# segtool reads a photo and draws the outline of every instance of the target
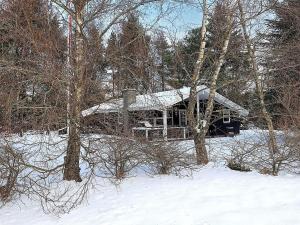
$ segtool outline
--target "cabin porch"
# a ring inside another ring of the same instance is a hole
[[[187,112],[188,101],[183,101],[167,109],[159,111],[152,110],[152,111],[139,112],[131,113],[131,118],[135,118],[135,121],[131,120],[131,132],[134,137],[143,138],[150,141],[157,140],[173,140],[188,139],[192,138],[191,130],[188,125]],[[232,136],[239,134],[241,122],[232,111],[216,103],[215,105],[211,122],[207,136]],[[205,101],[198,101],[197,107],[195,109],[195,116],[199,121],[201,113],[205,110]]]

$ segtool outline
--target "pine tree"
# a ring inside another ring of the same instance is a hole
[[[300,81],[300,75],[299,77],[300,69],[300,58],[300,49],[299,45],[300,39],[300,2],[296,0],[286,0],[276,6],[274,10],[276,17],[272,20],[268,20],[268,27],[270,28],[270,32],[267,38],[269,45],[268,45],[271,49],[272,58],[271,62],[275,62],[268,65],[271,66],[275,69],[285,68],[285,73],[274,73],[274,75],[278,84],[289,81],[293,82],[296,81]]]
[[[111,71],[112,85],[112,95],[115,96],[115,95],[120,96],[121,94],[122,89],[120,81],[119,69],[121,64],[120,49],[119,41],[115,32],[112,32],[109,38],[107,46],[105,55],[106,61]]]
[[[172,63],[172,57],[173,57],[171,49],[168,43],[164,34],[165,33],[160,32],[154,41],[155,50],[157,54],[157,65],[158,76],[160,79],[159,83],[161,88],[160,89],[161,91],[165,91],[169,80],[171,78],[172,70],[171,71]]]
[[[83,109],[84,108],[90,107],[98,103],[103,99],[103,94],[104,90],[101,86],[101,82],[107,77],[104,76],[104,70],[106,65],[104,57],[105,50],[100,37],[99,31],[95,24],[91,24],[87,30],[87,50],[86,55],[87,53],[86,59],[87,63],[86,70],[86,86],[85,93]]]
[[[123,23],[120,38],[121,62],[119,74],[122,78],[123,83],[122,88],[134,88],[142,92],[148,92],[151,88],[151,75],[149,69],[151,63],[149,55],[149,46],[150,38],[146,35],[144,30],[138,20],[138,17],[133,14],[130,14],[125,22]]]
[[[264,42],[264,47],[269,48],[270,52],[269,56],[266,59],[266,65],[269,69],[271,78],[272,86],[271,90],[269,90],[266,96],[269,103],[269,109],[273,115],[273,119],[278,125],[287,126],[300,122],[300,117],[299,113],[300,109],[300,48],[299,44],[300,42],[300,2],[297,0],[286,0],[277,4],[274,8],[275,18],[271,20],[267,20],[267,24],[270,31],[269,34],[263,36],[268,40]]]
[[[177,67],[179,86],[189,86],[191,74],[193,73],[194,66],[196,62],[200,46],[200,28],[195,28],[191,30],[190,30],[184,38],[182,42],[181,40],[177,45],[177,51],[176,55],[177,60],[176,61],[178,66]]]

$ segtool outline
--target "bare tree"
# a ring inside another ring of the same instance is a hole
[[[207,5],[206,1],[203,1],[203,15],[201,33],[201,41],[198,59],[196,63],[192,77],[192,81],[190,93],[190,100],[188,108],[188,118],[193,135],[195,144],[197,160],[197,164],[207,164],[208,162],[207,151],[205,145],[205,137],[208,130],[214,106],[214,98],[216,93],[218,76],[222,65],[223,65],[225,56],[228,46],[231,34],[233,23],[235,8],[235,4],[232,4],[232,6],[227,2],[224,4],[228,4],[228,12],[225,14],[227,18],[223,18],[227,21],[227,26],[225,32],[224,39],[222,44],[222,48],[218,57],[213,66],[213,70],[212,75],[210,86],[210,92],[208,98],[207,104],[204,115],[200,118],[195,118],[194,112],[197,99],[197,86],[200,81],[200,75],[203,65],[205,52],[205,48],[206,40],[205,41],[207,14]]]
[[[260,75],[258,71],[258,66],[256,61],[255,50],[255,46],[252,42],[249,36],[247,29],[247,20],[245,15],[244,8],[243,4],[241,0],[238,0],[238,5],[240,16],[240,21],[243,31],[244,38],[246,43],[249,59],[250,64],[251,62],[251,70],[252,76],[254,80],[257,94],[259,98],[259,102],[261,111],[264,119],[267,124],[269,132],[269,148],[273,158],[274,154],[278,153],[278,149],[276,140],[276,136],[274,130],[273,122],[271,117],[268,111],[267,112],[266,104],[264,98],[264,93],[263,86],[260,80]]]
[[[59,96],[62,84],[62,67],[64,59],[64,40],[63,33],[59,26],[58,21],[53,11],[47,8],[45,1],[39,0],[5,1],[1,1],[1,8],[0,19],[1,23],[0,54],[0,83],[1,89],[0,94],[1,98],[0,102],[1,114],[1,130],[9,133],[16,132],[25,131],[29,129],[35,129],[44,130],[48,127],[54,127],[56,122],[59,121],[64,111],[59,111],[59,107],[65,103],[62,99],[59,104],[56,99]],[[54,122],[49,114],[56,114],[57,118]]]
[[[191,127],[194,138],[196,153],[197,159],[197,163],[200,164],[206,164],[208,163],[208,159],[207,152],[205,148],[205,141],[199,134],[198,129],[199,125],[197,120],[194,116],[194,109],[196,105],[197,97],[197,86],[199,82],[200,76],[200,72],[202,68],[204,61],[204,57],[206,41],[206,26],[208,13],[207,10],[207,1],[203,0],[203,10],[202,25],[200,33],[200,47],[198,57],[198,59],[195,65],[194,72],[192,77],[190,95],[190,100],[188,110],[188,120]]]
[[[88,24],[96,19],[106,21],[106,22],[100,34],[100,39],[109,31],[112,26],[120,21],[126,15],[144,5],[149,3],[159,1],[157,0],[145,0],[129,1],[125,0],[115,1],[87,0],[76,0],[72,1],[74,7],[68,7],[67,1],[61,0],[52,0],[56,5],[72,16],[75,24],[75,47],[73,68],[74,74],[71,81],[70,116],[69,138],[67,152],[65,159],[64,178],[66,180],[74,180],[78,182],[81,181],[79,164],[81,140],[80,137],[80,125],[82,98],[85,90],[86,64],[86,48],[85,29]]]

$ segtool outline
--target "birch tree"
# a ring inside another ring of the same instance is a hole
[[[201,72],[203,69],[203,64],[205,56],[206,34],[206,26],[208,10],[207,7],[207,2],[203,0],[203,14],[201,31],[200,40],[200,47],[199,52],[198,59],[195,65],[194,71],[192,75],[191,83],[190,96],[190,100],[188,108],[188,118],[190,127],[191,127],[195,145],[197,162],[199,164],[208,164],[208,157],[206,148],[205,143],[205,137],[208,130],[210,121],[214,106],[214,99],[216,92],[217,86],[217,82],[219,75],[220,70],[222,65],[223,65],[229,42],[231,34],[233,22],[234,14],[235,4],[223,3],[228,5],[228,12],[225,19],[227,22],[226,32],[225,33],[221,51],[219,56],[215,62],[214,62],[212,75],[211,77],[210,90],[204,115],[199,118],[195,118],[194,113],[195,106],[197,101],[197,86],[199,83],[201,76]]]
[[[194,139],[196,152],[197,162],[199,164],[206,164],[208,163],[208,159],[207,152],[205,146],[205,144],[201,138],[200,134],[198,131],[198,127],[199,125],[197,120],[194,116],[194,109],[196,105],[197,97],[197,87],[200,77],[200,72],[202,68],[204,60],[204,55],[206,43],[206,27],[208,12],[207,5],[207,1],[203,0],[203,9],[202,26],[200,32],[200,47],[197,61],[194,68],[194,72],[192,76],[189,102],[188,111],[188,118],[189,124],[192,130],[192,132]]]

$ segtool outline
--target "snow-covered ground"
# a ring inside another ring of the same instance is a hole
[[[300,224],[300,176],[286,173],[276,176],[262,175],[256,172],[247,173],[234,171],[227,168],[219,161],[217,156],[213,157],[215,151],[221,152],[226,151],[226,143],[247,139],[251,139],[249,135],[258,134],[257,132],[246,132],[235,138],[223,138],[209,139],[211,157],[215,158],[215,162],[197,170],[189,177],[180,177],[172,175],[148,176],[142,173],[130,178],[125,179],[120,185],[116,186],[104,179],[98,179],[96,188],[92,189],[86,201],[68,214],[63,215],[59,218],[53,215],[44,214],[39,203],[24,199],[23,203],[7,205],[0,209],[0,225],[105,225],[296,225]],[[192,148],[192,141],[179,143],[186,148]]]

